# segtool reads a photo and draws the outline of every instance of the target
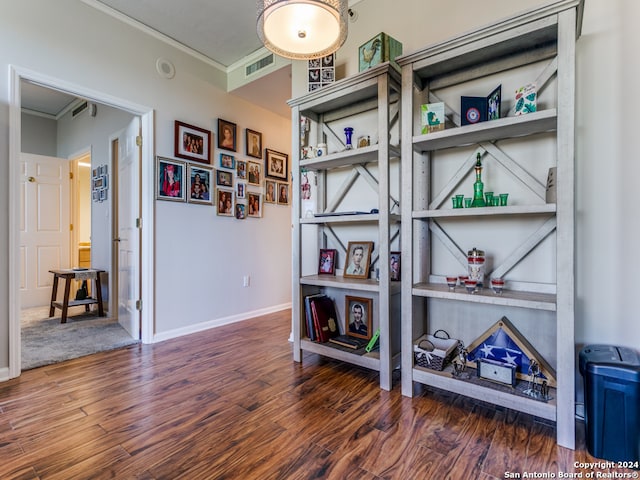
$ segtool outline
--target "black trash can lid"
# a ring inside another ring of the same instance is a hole
[[[611,377],[622,380],[640,383],[640,355],[636,351],[626,347],[607,345],[588,345],[580,352],[579,359],[579,368],[582,375],[586,373]]]

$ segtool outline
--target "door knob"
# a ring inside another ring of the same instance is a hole
[[[30,176],[27,178],[28,182],[32,183],[36,181],[36,179],[32,176]]]

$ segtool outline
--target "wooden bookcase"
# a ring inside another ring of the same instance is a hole
[[[292,220],[292,281],[293,355],[295,361],[302,362],[304,351],[314,353],[378,371],[381,389],[390,390],[392,386],[392,371],[400,362],[400,283],[389,280],[389,258],[391,250],[399,250],[400,217],[398,205],[400,183],[399,114],[401,86],[399,68],[385,63],[290,101],[293,128],[292,153]],[[345,323],[344,301],[347,295],[372,298],[373,332],[380,328],[380,350],[364,354],[326,343],[313,342],[307,337],[305,323],[304,296],[322,292],[334,299],[340,322]],[[348,241],[374,241],[371,271],[369,279],[355,279],[342,277]],[[315,212],[304,211],[300,197],[301,179],[306,171],[313,171],[318,184]],[[311,158],[301,158],[302,141],[299,128],[303,116],[311,123],[310,144],[327,143],[328,154]],[[336,276],[317,274],[319,248],[334,248],[338,251]],[[354,149],[345,149],[344,126],[355,126],[356,130],[353,140]],[[364,133],[370,137],[370,146],[357,147],[357,138]],[[319,216],[346,210],[366,213],[358,214]],[[315,238],[315,245],[309,246],[308,238]]]
[[[560,0],[396,59],[402,68],[402,271],[402,393],[409,397],[420,384],[433,386],[555,421],[559,445],[575,448],[574,242],[574,126],[575,43],[580,33],[583,5],[581,0]],[[438,372],[414,365],[413,344],[418,337],[441,328],[467,345],[502,316],[507,316],[556,371],[557,387],[551,390],[552,400],[542,401],[516,393],[516,389],[488,382],[459,380],[449,371]],[[466,273],[466,252],[474,247],[487,251],[486,281],[497,275],[507,280],[503,295],[495,295],[486,287],[476,294],[465,293],[464,288],[448,289],[444,276]],[[502,84],[502,118],[460,127],[460,95],[485,96]],[[458,192],[472,197],[473,173],[477,152],[482,155],[484,191],[509,192],[509,206],[453,209],[450,197]],[[445,101],[448,122],[444,131],[420,134],[420,105]],[[519,117],[513,114],[515,88],[536,82],[538,94],[537,111]],[[557,203],[545,203],[547,171],[557,167]]]

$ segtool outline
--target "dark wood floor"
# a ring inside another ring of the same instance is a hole
[[[475,479],[510,478],[507,472],[570,472],[593,471],[574,468],[574,462],[595,461],[585,452],[583,426],[578,425],[579,448],[575,451],[555,446],[554,425],[528,416],[441,391],[426,389],[413,399],[401,396],[398,372],[393,392],[380,391],[375,373],[313,355],[306,355],[303,364],[294,363],[289,342],[290,312],[286,311],[153,345],[137,345],[23,372],[22,377],[0,384],[0,479],[251,479]]]

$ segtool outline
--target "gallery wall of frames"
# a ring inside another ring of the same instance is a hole
[[[288,206],[290,202],[290,194],[288,154],[264,147],[262,133],[246,127],[242,133],[235,123],[218,118],[217,125],[217,149],[212,149],[214,136],[211,131],[179,121],[175,121],[174,144],[174,158],[156,156],[156,200],[180,202],[216,207],[217,215],[242,220],[246,218],[262,218],[265,204]]]

